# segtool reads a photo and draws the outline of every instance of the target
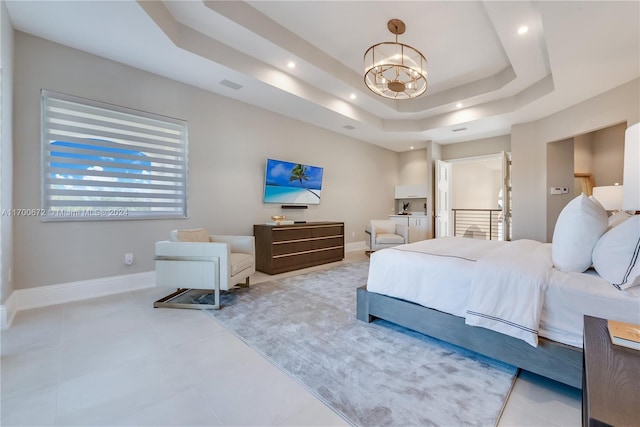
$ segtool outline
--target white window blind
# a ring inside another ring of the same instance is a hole
[[[185,121],[44,90],[42,94],[42,220],[140,219],[145,218],[183,218],[187,216],[187,147],[188,127]]]

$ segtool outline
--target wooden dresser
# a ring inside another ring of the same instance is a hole
[[[342,260],[344,256],[344,222],[310,222],[290,225],[254,225],[254,231],[256,250],[256,269],[269,274],[275,274]]]
[[[612,344],[608,332],[607,320],[588,316],[584,316],[584,330],[583,397],[583,426],[640,426],[640,350],[631,349]]]

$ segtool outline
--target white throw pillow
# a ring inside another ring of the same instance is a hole
[[[632,216],[627,213],[623,211],[614,214],[608,217],[608,229],[609,230],[615,227],[630,218]]]
[[[554,265],[557,269],[567,272],[585,272],[592,264],[592,251],[600,236],[606,231],[608,224],[608,219],[606,211],[598,202],[591,199],[582,193],[566,205],[559,215],[554,231],[552,243],[552,257]]]
[[[208,232],[205,228],[197,228],[195,229],[187,229],[177,230],[176,237],[176,241],[183,242],[210,242]]]
[[[613,284],[617,289],[626,289],[640,284],[640,215],[635,215],[605,233],[598,241],[593,250],[593,265],[602,278]]]
[[[395,234],[396,224],[393,220],[371,220],[371,225],[375,228],[376,234]]]

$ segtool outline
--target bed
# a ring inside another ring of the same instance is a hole
[[[367,285],[357,289],[357,319],[367,322],[380,318],[578,388],[582,387],[582,328],[584,315],[640,323],[640,286],[619,290],[592,269],[580,273],[562,271],[554,267],[551,245],[529,240],[506,242],[450,237],[423,241],[381,250],[372,254]]]

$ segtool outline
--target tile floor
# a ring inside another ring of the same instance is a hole
[[[197,310],[153,309],[151,302],[167,294],[166,290],[153,288],[145,290],[21,312],[17,315],[11,328],[1,332],[1,385],[0,426],[169,426],[173,425],[242,426],[345,426],[346,422],[287,375],[261,357],[205,313]],[[579,426],[581,422],[580,391],[524,372],[517,380],[499,423],[500,426]],[[258,273],[251,279],[254,284],[285,275],[298,274],[312,269],[276,276]],[[365,259],[364,254],[351,252],[343,262]]]

